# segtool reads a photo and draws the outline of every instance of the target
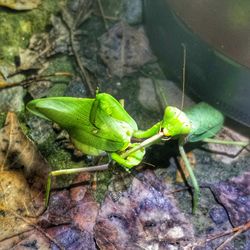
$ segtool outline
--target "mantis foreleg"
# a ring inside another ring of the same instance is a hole
[[[150,128],[146,130],[139,130],[135,131],[134,130],[133,137],[138,138],[148,138],[153,136],[160,132],[162,122],[159,122],[157,123]]]

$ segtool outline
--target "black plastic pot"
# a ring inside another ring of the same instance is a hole
[[[190,91],[201,99],[211,104],[220,110],[226,115],[243,124],[250,127],[250,70],[247,66],[247,57],[240,61],[241,57],[235,53],[231,53],[227,43],[222,38],[228,39],[231,31],[231,39],[236,39],[233,44],[241,46],[242,41],[237,41],[240,37],[235,35],[235,27],[230,31],[231,27],[222,22],[222,19],[218,20],[215,17],[230,7],[218,9],[216,2],[226,5],[233,2],[230,0],[212,1],[184,0],[144,0],[145,24],[152,48],[160,60],[164,69],[169,77],[175,80],[181,81],[181,70],[183,63],[183,49],[182,44],[185,44],[187,50],[186,73],[187,87]],[[250,31],[248,22],[248,33],[242,35],[248,45],[244,48],[250,57]],[[201,6],[205,8],[196,8],[198,4],[211,4],[211,6]],[[250,3],[245,8],[249,7],[248,13],[250,13]],[[201,29],[204,25],[205,31]],[[216,40],[215,36],[221,38]],[[226,32],[222,31],[227,28]]]

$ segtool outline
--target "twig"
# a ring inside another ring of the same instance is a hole
[[[63,76],[67,77],[71,77],[72,75],[71,73],[67,72],[55,72],[57,73],[47,75],[35,76],[28,77],[27,79],[17,82],[3,82],[5,81],[0,82],[0,89],[10,88],[12,87],[19,86],[23,86],[25,87],[29,85],[35,81],[37,82],[46,81],[50,81],[49,77]]]
[[[229,238],[224,241],[216,250],[222,250],[223,247],[233,239],[241,233],[250,229],[250,221],[248,221],[248,222],[244,224],[237,227],[235,227],[229,230],[219,233],[208,236],[208,238],[203,240],[197,241],[196,243],[192,243],[186,246],[188,247],[192,247],[192,249],[195,247],[204,245],[205,244],[209,242],[218,238],[220,238],[230,234],[233,234],[232,237]]]
[[[108,26],[106,20],[106,16],[105,16],[101,1],[102,0],[97,0],[101,15],[102,18],[104,23],[105,29],[108,30]]]
[[[184,104],[185,91],[185,87],[186,77],[185,78],[186,70],[186,46],[183,42],[182,44],[183,50],[183,61],[182,76],[182,83],[183,81],[182,90],[182,95],[181,106],[181,110],[183,110]]]
[[[25,218],[19,215],[13,211],[11,210],[7,210],[9,211],[16,217],[22,220],[30,226],[31,226],[41,233],[46,237],[60,249],[63,250],[66,249],[53,238],[41,228],[28,220]]]
[[[110,16],[102,15],[96,12],[93,12],[94,15],[100,17],[100,16],[105,19],[113,21],[119,21],[120,19],[116,17]]]
[[[69,31],[69,36],[70,42],[72,49],[73,54],[75,58],[77,64],[80,70],[80,75],[84,83],[85,81],[86,83],[91,96],[93,96],[95,95],[95,91],[91,83],[87,70],[86,70],[84,65],[86,64],[83,59],[83,56],[80,60],[80,57],[75,45],[75,42],[74,35],[77,28],[77,26],[79,22],[79,16],[82,16],[82,12],[78,15],[77,19],[78,20],[74,22],[73,25],[62,15],[63,20],[65,23]],[[86,21],[88,19],[92,12],[92,10],[91,10],[86,13],[83,21],[82,22]]]
[[[215,249],[218,250],[222,250],[225,246],[227,244],[240,234],[245,231],[249,229],[250,229],[250,221],[245,224],[234,229],[234,231],[237,230],[232,236],[227,239],[217,248]]]

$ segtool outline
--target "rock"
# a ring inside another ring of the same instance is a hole
[[[228,216],[224,208],[220,207],[221,208],[216,207],[212,208],[209,212],[209,214],[211,218],[215,224],[222,224],[227,221],[228,221]]]
[[[47,96],[48,92],[48,91],[52,85],[52,83],[51,81],[43,80],[45,81],[33,82],[28,86],[28,91],[30,94],[34,99],[41,98]]]
[[[121,21],[120,23],[118,23],[110,29],[99,39],[100,43],[100,49],[99,53],[101,57],[104,62],[109,68],[111,74],[115,76],[122,77],[130,74],[136,71],[143,65],[155,59],[154,55],[151,51],[147,37],[142,27],[136,28],[131,27]]]
[[[141,77],[140,79],[139,77],[139,90],[138,99],[141,105],[146,109],[150,111],[159,112],[160,110],[159,108],[160,104],[158,100],[157,99],[156,93],[153,81],[152,79],[148,78]]]
[[[182,102],[183,92],[178,86],[177,83],[167,80],[163,80],[155,79],[154,82],[156,90],[157,95],[160,100],[162,107],[164,108],[168,105],[170,105],[181,109],[185,109],[195,104],[192,100],[191,98],[184,94],[184,104],[182,108],[181,106]]]
[[[139,92],[138,99],[142,106],[146,109],[150,111],[159,112],[162,110],[164,110],[167,105],[175,106],[176,107],[181,108],[182,92],[177,86],[176,84],[171,81],[165,80],[147,78],[141,77],[139,80]],[[189,97],[185,95],[184,98],[184,108],[188,107],[194,104],[194,103]]]
[[[3,89],[0,92],[0,112],[9,112],[7,111],[19,112],[23,110],[24,108],[23,98],[25,94],[23,87],[19,86],[15,87],[14,87]]]
[[[51,122],[33,115],[31,116],[29,116],[27,120],[26,119],[27,124],[30,128],[29,134],[33,141],[34,140],[37,144],[41,144],[45,142],[53,135],[53,131],[52,127]]]
[[[85,97],[87,96],[87,92],[83,82],[82,82],[80,78],[76,78],[78,79],[72,79],[68,85],[66,89],[64,94],[65,96],[80,97]]]

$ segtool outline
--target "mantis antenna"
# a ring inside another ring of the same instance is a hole
[[[186,76],[185,78],[186,66],[186,45],[183,43],[181,44],[183,48],[183,60],[182,75],[182,93],[181,106],[181,110],[183,110],[184,104],[185,87],[185,82],[186,78],[185,80]]]

